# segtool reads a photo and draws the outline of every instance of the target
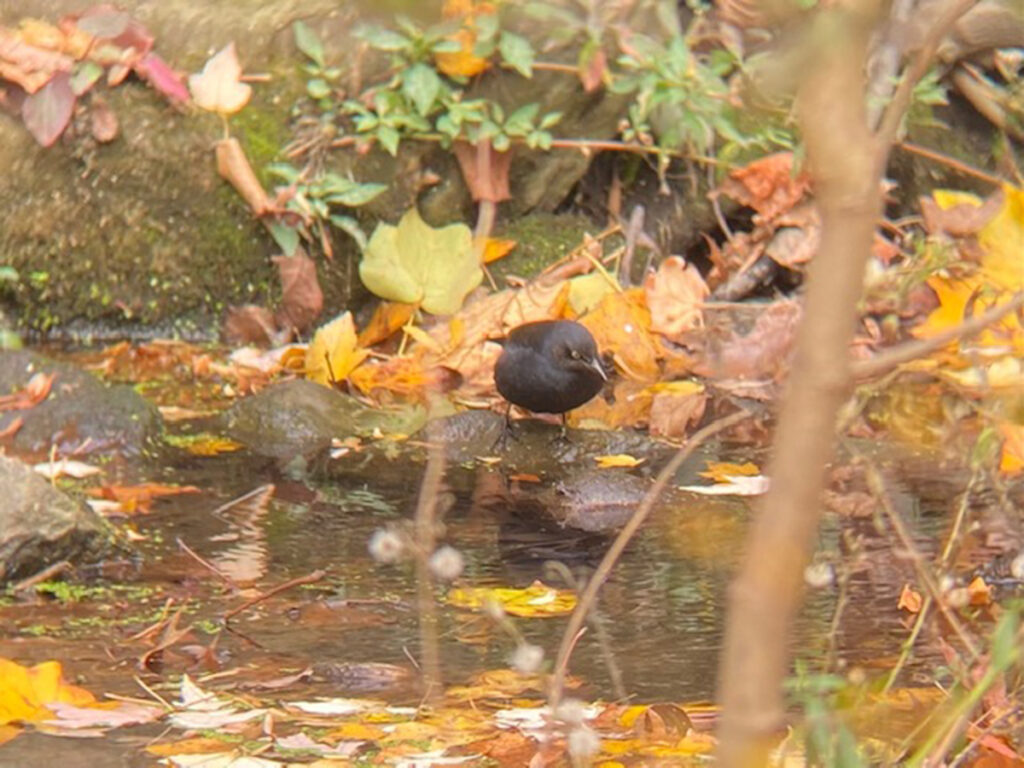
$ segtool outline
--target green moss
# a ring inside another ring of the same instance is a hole
[[[563,214],[533,213],[506,223],[495,236],[516,240],[517,244],[514,250],[507,256],[488,266],[495,279],[510,275],[528,278],[537,275],[546,267],[564,257],[580,244],[585,233],[594,231],[594,223],[580,216]]]

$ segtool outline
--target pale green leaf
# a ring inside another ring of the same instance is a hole
[[[402,218],[398,225],[379,224],[370,239],[360,266],[360,277],[369,290],[385,299],[420,305],[427,312],[440,315],[454,314],[461,306],[466,295],[480,284],[483,274],[474,248],[470,229],[461,223],[435,229],[425,223],[415,208],[411,208]]]

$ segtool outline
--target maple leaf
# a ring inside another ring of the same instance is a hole
[[[208,60],[201,73],[189,76],[189,87],[194,101],[200,108],[225,115],[237,112],[245,106],[251,97],[251,86],[241,82],[242,69],[238,59],[235,44],[232,42]]]

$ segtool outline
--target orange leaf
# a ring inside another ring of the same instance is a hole
[[[764,219],[772,219],[789,210],[809,192],[811,183],[809,175],[804,172],[794,175],[792,152],[781,152],[760,159],[730,173],[730,177],[720,186],[720,193],[730,196],[742,204],[754,208]]]
[[[904,609],[913,614],[916,614],[920,612],[923,602],[922,596],[908,585],[904,585],[899,598],[898,609]]]
[[[517,241],[510,239],[486,238],[483,249],[482,260],[483,264],[488,264],[504,257],[516,247]]]
[[[358,342],[361,347],[369,347],[390,337],[406,324],[416,311],[416,305],[394,302],[382,301],[376,308],[368,324],[358,335]]]
[[[617,365],[627,377],[641,381],[655,381],[660,373],[657,358],[657,348],[650,333],[651,315],[647,308],[643,289],[635,288],[619,293],[609,293],[594,310],[579,321],[590,330],[602,352],[612,352]]]
[[[95,704],[95,698],[89,691],[66,683],[62,676],[61,664],[56,661],[49,661],[27,668],[0,656],[0,726],[17,721],[36,721],[50,719],[54,714],[47,708],[48,704],[60,702],[80,706]]]

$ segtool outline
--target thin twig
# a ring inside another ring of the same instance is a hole
[[[959,618],[951,611],[942,598],[942,591],[938,582],[927,566],[925,559],[916,546],[911,535],[899,513],[895,509],[888,494],[883,476],[877,466],[862,456],[861,460],[865,462],[867,479],[869,488],[879,501],[900,541],[909,555],[919,579],[927,592],[933,599],[940,612],[960,639],[972,660],[977,659],[980,652],[976,644],[967,632]]]
[[[10,589],[15,593],[24,591],[61,573],[71,568],[71,563],[67,560],[63,560],[53,564],[13,585]]]
[[[894,145],[898,148],[909,153],[918,155],[949,167],[965,175],[982,180],[995,185],[1002,185],[1010,182],[997,176],[967,164],[950,156],[905,140]]]
[[[896,140],[899,129],[912,99],[914,89],[921,78],[925,75],[935,56],[940,43],[952,25],[965,13],[977,4],[978,0],[948,0],[947,4],[935,15],[935,22],[929,26],[928,32],[913,61],[907,68],[883,115],[875,137],[878,166],[883,164]]]
[[[677,452],[659,473],[655,481],[636,510],[608,549],[582,593],[563,633],[549,690],[549,702],[552,709],[556,708],[562,696],[569,657],[578,634],[582,628],[588,614],[595,603],[599,591],[607,579],[625,548],[646,519],[663,490],[680,466],[709,438],[749,417],[748,411],[739,411],[714,422],[695,433]]]
[[[445,468],[444,444],[437,435],[436,420],[428,425],[428,437],[430,444],[426,466],[415,513],[414,524],[416,548],[417,600],[419,619],[421,666],[424,688],[424,701],[432,704],[437,702],[441,695],[443,683],[441,673],[437,609],[434,596],[433,579],[429,564],[429,560],[435,549],[438,500]]]
[[[1017,292],[1007,303],[996,306],[984,313],[941,332],[930,338],[907,343],[890,349],[871,359],[851,363],[850,370],[853,377],[858,380],[870,379],[885,373],[898,366],[937,351],[954,341],[974,336],[1024,306],[1024,292]]]
[[[322,569],[317,569],[309,574],[289,580],[266,591],[246,601],[239,606],[226,613],[223,618],[224,623],[228,624],[230,619],[251,607],[293,587],[317,582],[324,578],[326,571]]]
[[[234,589],[238,588],[237,584],[226,574],[196,552],[184,542],[182,538],[179,537],[175,539],[178,546],[201,565],[207,569],[227,584],[230,588]]]

